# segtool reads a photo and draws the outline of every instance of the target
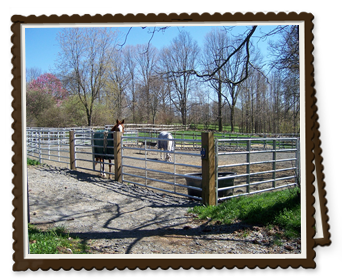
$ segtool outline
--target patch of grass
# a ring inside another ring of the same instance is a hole
[[[64,227],[59,227],[55,228],[45,231],[43,231],[30,224],[29,223],[28,230],[29,236],[29,240],[30,254],[86,254],[88,248],[83,244],[81,240],[77,238],[73,238],[69,236]]]
[[[27,159],[27,165],[39,165],[40,164],[39,161],[28,158]]]
[[[197,214],[198,218],[203,219],[210,218],[215,221],[219,221],[226,224],[230,224],[235,220],[241,220],[247,223],[268,226],[278,226],[285,230],[285,236],[290,237],[300,237],[301,221],[300,203],[298,197],[299,188],[267,193],[250,196],[239,197],[228,200],[217,206],[197,206],[189,211]]]

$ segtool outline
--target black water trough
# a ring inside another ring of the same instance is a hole
[[[237,175],[237,173],[231,172],[219,172],[218,175],[218,189],[230,186],[233,186],[234,184],[235,175]],[[199,178],[191,178],[185,177],[187,186],[192,186],[200,188],[202,188],[202,173],[189,173],[184,175],[186,175],[197,177]],[[219,191],[217,196],[221,197],[225,197],[233,194],[233,189],[227,189],[229,190]],[[188,195],[200,197],[202,196],[202,191],[195,190],[191,189],[188,189]]]

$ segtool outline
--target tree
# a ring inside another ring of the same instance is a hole
[[[271,51],[273,58],[270,63],[271,69],[281,75],[283,88],[282,88],[285,111],[293,129],[287,128],[285,129],[289,131],[299,131],[300,93],[299,59],[299,25],[290,25],[288,26],[278,26],[271,34],[277,34],[281,38],[278,40],[269,42]]]
[[[112,123],[117,119],[123,119],[123,109],[125,91],[127,87],[129,81],[129,77],[124,63],[124,59],[121,51],[117,51],[113,51],[109,61],[108,60],[106,75],[106,81],[104,89],[105,95],[105,102],[110,111],[109,113],[112,117]]]
[[[57,104],[58,107],[60,103],[67,98],[68,94],[67,90],[64,88],[60,80],[54,75],[50,73],[46,73],[42,75],[41,75],[35,79],[34,79],[28,84],[27,89],[29,91],[33,91],[40,92],[53,98]]]
[[[32,68],[27,68],[26,71],[26,83],[30,83],[32,80],[37,79],[41,74],[42,76],[42,70],[40,68],[34,67],[30,67]]]
[[[189,51],[193,50],[198,53],[199,51],[198,46],[182,47],[186,41],[186,38],[177,41],[181,42],[177,45],[174,41],[171,47],[163,51],[164,75],[172,79],[173,82],[179,80],[183,77],[184,82],[193,78],[190,76],[196,76],[204,81],[209,81],[216,78],[214,77],[223,70],[226,74],[222,82],[229,86],[229,94],[232,100],[230,101],[226,95],[225,98],[229,105],[231,110],[231,128],[234,132],[234,111],[237,100],[238,93],[237,86],[246,80],[249,75],[250,68],[253,67],[250,61],[250,40],[255,31],[258,26],[253,26],[239,39],[234,40],[236,44],[224,46],[225,54],[212,69],[205,68],[204,70],[200,71],[196,68],[196,63],[189,64],[181,62],[188,59],[193,56],[187,54],[181,61],[178,68],[173,61],[177,61],[177,54],[183,50]],[[184,125],[184,116],[186,116],[186,103],[187,93],[184,91],[175,90],[178,94],[178,103],[174,102],[175,106],[181,111],[182,119]],[[230,74],[226,71],[235,63],[231,61],[234,60],[236,62],[233,69]],[[172,46],[178,46],[173,51],[171,53]],[[174,84],[175,88],[181,83],[177,84]],[[181,32],[178,37],[183,36]],[[211,64],[214,65],[215,61]],[[190,37],[189,34],[186,36]]]
[[[87,118],[88,126],[92,126],[92,118],[94,102],[105,86],[105,76],[107,69],[107,62],[109,61],[114,49],[112,44],[115,38],[115,33],[107,28],[67,28],[58,33],[58,39],[61,49],[57,66],[70,93],[77,95],[85,108]]]
[[[204,45],[202,62],[205,72],[209,74],[222,64],[225,59],[227,52],[228,38],[226,34],[223,30],[214,29],[206,35]],[[209,80],[209,84],[215,91],[217,95],[217,116],[219,131],[223,131],[222,114],[222,109],[224,105],[222,101],[222,94],[224,90],[224,84],[223,82],[224,78],[224,69],[219,69]]]
[[[161,55],[161,73],[166,81],[171,83],[172,97],[172,101],[177,110],[180,112],[183,125],[187,125],[187,101],[191,92],[191,87],[195,77],[189,69],[196,69],[198,57],[200,50],[196,41],[193,40],[188,32],[180,32],[178,36],[172,40],[171,45],[168,47],[163,49]]]
[[[154,97],[151,91],[151,86],[152,80],[155,74],[156,67],[158,59],[158,50],[150,44],[143,45],[137,45],[137,51],[136,60],[138,68],[138,73],[140,74],[140,78],[141,90],[140,94],[142,94],[144,102],[141,104],[144,108],[146,121],[149,122],[151,121],[152,108],[152,104]]]
[[[136,48],[133,46],[126,46],[123,50],[123,54],[124,58],[125,66],[127,70],[128,78],[128,87],[130,91],[131,95],[131,101],[130,103],[132,115],[132,119],[133,123],[136,123],[136,113],[137,101],[135,88],[136,78]]]
[[[46,126],[46,113],[50,110],[58,111],[58,107],[67,99],[68,93],[62,85],[61,81],[57,77],[50,73],[46,73],[34,79],[27,85],[26,96],[26,102],[27,124],[28,126],[35,125],[42,126]]]

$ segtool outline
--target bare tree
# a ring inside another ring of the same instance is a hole
[[[155,124],[157,114],[161,108],[161,102],[163,101],[165,102],[166,85],[162,79],[156,75],[152,77],[151,76],[150,84],[151,102],[150,102],[152,118],[152,123]],[[165,107],[165,103],[164,106],[162,107]]]
[[[58,33],[57,39],[60,45],[61,50],[57,64],[61,76],[65,82],[70,93],[78,95],[85,109],[87,117],[88,125],[92,126],[92,115],[94,102],[104,87],[105,83],[106,66],[111,54],[110,50],[115,37],[115,33],[109,29],[105,28],[67,28]]]
[[[276,71],[281,75],[283,83],[283,98],[285,101],[285,111],[287,116],[291,116],[292,128],[286,130],[299,131],[300,89],[299,64],[299,25],[290,25],[288,26],[279,26],[273,30],[272,34],[278,34],[280,38],[279,40],[269,42],[273,58],[270,63],[271,69]]]
[[[197,65],[197,61],[200,50],[196,41],[193,40],[188,32],[180,32],[178,36],[172,40],[171,45],[168,47],[163,49],[161,53],[161,73],[166,80],[171,83],[172,101],[174,105],[181,115],[183,125],[187,125],[187,101],[191,91],[191,85],[194,81],[194,75],[187,69],[195,69]]]
[[[222,64],[225,59],[227,55],[228,38],[226,32],[222,30],[215,28],[206,35],[204,45],[202,62],[205,72],[209,74]],[[223,72],[225,69],[219,69],[209,80],[209,84],[215,91],[217,95],[217,116],[219,131],[223,131],[222,114],[222,109],[224,105],[222,98],[222,94],[224,90],[225,85],[223,81],[225,76]]]
[[[129,74],[125,65],[123,56],[121,51],[113,50],[115,51],[109,50],[111,53],[110,60],[108,61],[106,75],[106,82],[105,89],[106,95],[110,104],[106,104],[110,107],[112,116],[113,122],[117,119],[124,119],[125,117],[123,114],[124,105],[123,101],[124,99],[125,91],[129,82]]]
[[[158,50],[151,45],[137,45],[137,54],[136,59],[138,68],[138,72],[140,75],[140,82],[142,86],[144,94],[144,103],[146,111],[146,120],[150,122],[151,116],[151,104],[153,96],[151,96],[150,86],[152,77],[155,75],[155,70],[158,58]]]
[[[32,68],[27,68],[26,71],[26,83],[30,83],[32,81],[36,79],[40,76],[42,75],[42,70],[40,68],[34,67],[30,67]]]
[[[132,113],[132,119],[133,123],[136,123],[136,112],[137,102],[135,85],[136,81],[136,69],[137,65],[136,60],[136,48],[133,46],[126,46],[123,50],[124,59],[125,63],[125,66],[127,70],[128,76],[128,87],[130,91],[131,95],[131,100],[130,104]]]

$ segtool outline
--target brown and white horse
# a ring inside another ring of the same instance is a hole
[[[104,164],[105,166],[104,161],[106,159],[108,159],[109,163],[109,179],[111,179],[111,159],[114,159],[114,154],[111,158],[107,156],[101,156],[98,152],[95,156],[95,166],[98,162],[100,163],[100,167],[101,177],[106,178],[106,175],[104,169],[105,169]],[[111,132],[117,131],[118,132],[123,132],[124,134],[124,120],[121,121],[117,120],[116,125],[115,124],[111,130]],[[103,151],[106,150],[107,142],[107,138],[105,139],[102,138],[104,148]],[[112,139],[108,141],[111,141],[113,144],[113,134],[110,135],[112,136],[108,137]],[[94,134],[94,138],[96,137]]]

